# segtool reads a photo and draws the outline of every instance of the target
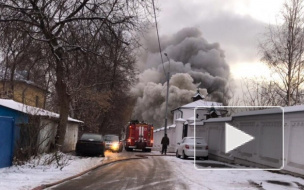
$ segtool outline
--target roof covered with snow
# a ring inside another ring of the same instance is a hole
[[[200,120],[196,118],[193,116],[194,117],[190,117],[186,119],[189,123],[190,122],[196,120],[196,121],[200,121]]]
[[[187,109],[201,107],[207,106],[205,107],[219,106],[223,106],[223,104],[218,102],[207,101],[203,100],[198,100],[193,102],[192,102],[188,104],[184,105],[179,108],[183,109]]]
[[[227,122],[232,120],[232,117],[220,117],[218,118],[211,118],[206,120],[202,120],[198,121],[198,120],[195,122],[193,122],[189,124],[190,126],[199,125],[204,125],[204,123],[215,122]]]
[[[31,106],[26,105],[9,99],[0,99],[0,106],[2,106],[11,109],[27,114],[32,115],[43,116],[53,118],[59,118],[59,114],[52,112],[39,108]],[[82,121],[68,117],[68,121],[80,123],[83,123],[83,121]]]
[[[167,129],[174,128],[176,127],[176,124],[172,124],[172,125],[167,126]],[[166,128],[162,127],[153,131],[156,132],[162,131]]]
[[[174,121],[178,121],[185,122],[186,120],[182,118],[179,118]]]
[[[284,110],[279,107],[272,107],[266,108],[265,106],[265,108],[261,110],[247,111],[240,112],[232,115],[234,117],[248,116],[253,115],[259,115],[272,114],[276,114],[284,112],[282,111]]]
[[[199,92],[195,94],[192,98],[201,97],[203,100],[205,98],[203,94],[202,96]]]
[[[232,117],[221,117],[217,118],[212,118],[205,120],[203,121],[207,123],[210,122],[227,122],[232,120]]]
[[[297,105],[293,106],[283,107],[285,113],[294,112],[299,112],[304,111],[304,105]]]
[[[234,117],[244,116],[255,115],[273,114],[275,114],[282,113],[284,110],[284,113],[299,112],[304,112],[304,105],[295,105],[297,106],[280,107],[268,107],[270,108],[265,107],[265,108],[261,110],[247,111],[242,112],[231,115]]]

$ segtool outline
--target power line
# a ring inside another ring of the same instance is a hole
[[[156,29],[158,41],[159,49],[160,54],[163,67],[164,73],[166,76],[165,67],[164,69],[164,64],[162,55],[161,51],[162,53],[160,42],[159,34],[158,30],[158,26],[156,17],[156,13],[155,9],[154,0],[152,0],[154,14]]]

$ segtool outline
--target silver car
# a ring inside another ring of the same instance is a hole
[[[176,157],[180,158],[181,156],[185,159],[189,157],[194,157],[194,153],[197,159],[203,158],[204,159],[208,159],[208,146],[206,142],[203,138],[196,137],[185,137],[181,142],[177,143],[176,153]],[[196,143],[195,146],[195,150],[194,147],[194,142]]]
[[[118,135],[109,135],[109,134],[104,136],[105,142],[105,148],[106,150],[110,150],[114,152],[121,152],[122,150],[122,143],[119,139]]]

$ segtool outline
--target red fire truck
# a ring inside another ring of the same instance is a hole
[[[134,149],[140,149],[143,151],[150,152],[153,146],[153,125],[148,124],[143,122],[139,122],[136,120],[132,120],[134,121],[130,121],[126,126],[125,133],[126,131],[125,148],[127,151],[131,151]]]

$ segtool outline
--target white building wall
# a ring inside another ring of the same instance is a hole
[[[180,143],[182,139],[183,128],[183,125],[185,121],[186,120],[182,120],[180,121],[176,121],[175,136],[175,141],[177,143],[173,146],[177,147],[176,146],[179,141]]]
[[[175,120],[182,117],[180,116],[184,116],[181,118],[186,119],[193,117],[195,118],[196,116],[196,114],[198,114],[198,118],[196,119],[201,120],[206,119],[205,113],[206,115],[207,113],[207,109],[197,109],[195,113],[194,110],[195,109],[180,109],[181,111],[177,110],[174,111],[174,116],[173,120],[174,124],[176,124]],[[181,112],[182,110],[183,114],[181,114]]]
[[[194,110],[192,109],[181,109],[181,110],[183,113],[183,119],[187,118],[194,117]]]
[[[67,129],[66,128],[66,133],[64,141],[64,145],[63,150],[67,152],[75,150],[78,137],[78,130],[79,124],[77,123],[72,122],[68,122]]]
[[[160,151],[161,149],[161,139],[164,135],[164,131],[159,129],[158,130],[157,129],[155,133],[154,131],[154,140],[153,149],[157,151]]]
[[[45,152],[49,151],[51,145],[55,146],[55,138],[57,130],[58,123],[55,120],[47,118],[41,118],[40,121],[40,130],[38,138],[39,152]],[[78,138],[78,131],[79,123],[72,122],[68,122],[66,132],[63,148],[63,151],[69,152],[75,150],[76,145]]]
[[[40,130],[38,138],[39,151],[40,153],[45,152],[47,152],[50,148],[51,144],[55,145],[55,138],[58,124],[52,120],[47,118],[41,118],[39,128],[40,126]]]
[[[162,148],[161,141],[164,136],[164,130],[163,128],[154,131],[154,139],[153,150],[157,151],[161,151]],[[175,130],[175,126],[173,127],[168,127],[167,130],[167,135],[169,139],[170,143],[168,147],[167,148],[167,152],[175,152],[175,146],[176,142],[175,137],[176,137]]]
[[[167,149],[167,152],[175,152],[176,137],[175,132],[176,132],[176,128],[175,130],[176,127],[170,127],[167,131],[167,133],[170,143]]]

